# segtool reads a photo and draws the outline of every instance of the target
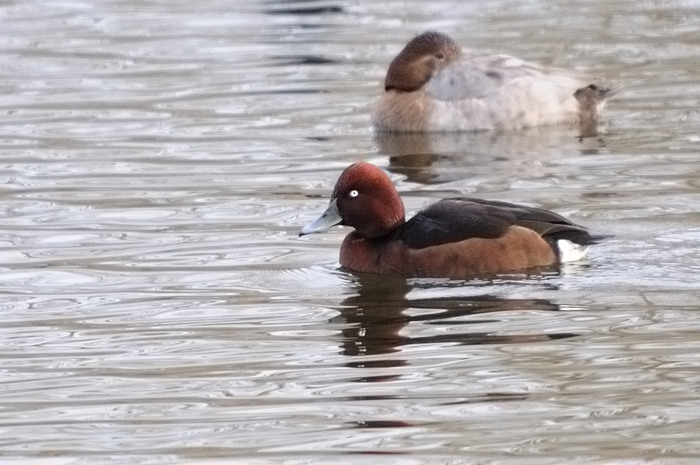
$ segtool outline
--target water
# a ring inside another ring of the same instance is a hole
[[[286,463],[653,464],[695,463],[700,455],[700,283],[700,158],[697,5],[692,2],[347,2],[102,2],[17,1],[0,4],[0,148],[1,152],[0,293],[0,454],[8,464]],[[489,281],[401,280],[352,275],[337,268],[337,254],[345,229],[298,239],[297,230],[321,211],[342,168],[362,158],[389,170],[411,213],[442,196],[465,194],[526,203],[556,210],[610,238],[592,248],[588,262],[541,274],[512,273]],[[558,66],[581,68],[627,85],[606,111],[607,128],[600,138],[580,141],[569,131],[549,129],[508,136],[478,135],[374,137],[368,119],[386,64],[411,36],[428,28],[450,32],[462,45],[499,51]]]

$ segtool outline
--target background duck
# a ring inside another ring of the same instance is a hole
[[[574,71],[542,66],[509,56],[469,52],[465,54],[447,34],[430,31],[420,34],[411,40],[389,65],[384,84],[385,92],[380,98],[372,117],[374,128],[381,131],[405,131],[410,132],[443,131],[514,130],[537,126],[563,124],[580,127],[583,136],[595,135],[599,113],[606,102],[617,90],[600,87],[589,77]]]

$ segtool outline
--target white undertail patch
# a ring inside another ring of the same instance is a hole
[[[560,263],[569,263],[579,261],[585,258],[588,247],[583,245],[578,244],[568,240],[560,239],[556,243],[559,254],[559,259]]]

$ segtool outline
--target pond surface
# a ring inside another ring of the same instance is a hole
[[[2,219],[0,223],[0,455],[7,464],[426,464],[690,464],[700,459],[700,107],[698,4],[694,2],[398,1],[17,1],[0,4],[0,135]],[[298,229],[320,213],[342,168],[357,160],[369,160],[390,172],[411,214],[441,196],[470,195],[525,203],[555,210],[609,238],[591,248],[588,261],[543,274],[513,274],[469,281],[389,279],[354,275],[338,268],[338,249],[347,229],[297,238]],[[598,138],[579,140],[574,132],[553,128],[507,135],[481,134],[378,137],[370,130],[369,115],[388,63],[411,36],[429,28],[445,31],[466,47],[498,51],[557,66],[581,69],[627,85],[605,110],[606,127]]]

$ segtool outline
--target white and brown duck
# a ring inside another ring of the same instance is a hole
[[[373,126],[380,131],[429,132],[444,131],[515,130],[539,126],[564,124],[580,128],[584,136],[595,131],[600,111],[617,89],[605,88],[595,83],[592,78],[578,72],[534,64],[506,55],[463,52],[453,39],[444,33],[429,31],[414,37],[391,62],[384,81],[385,93],[381,96],[373,115]]]

